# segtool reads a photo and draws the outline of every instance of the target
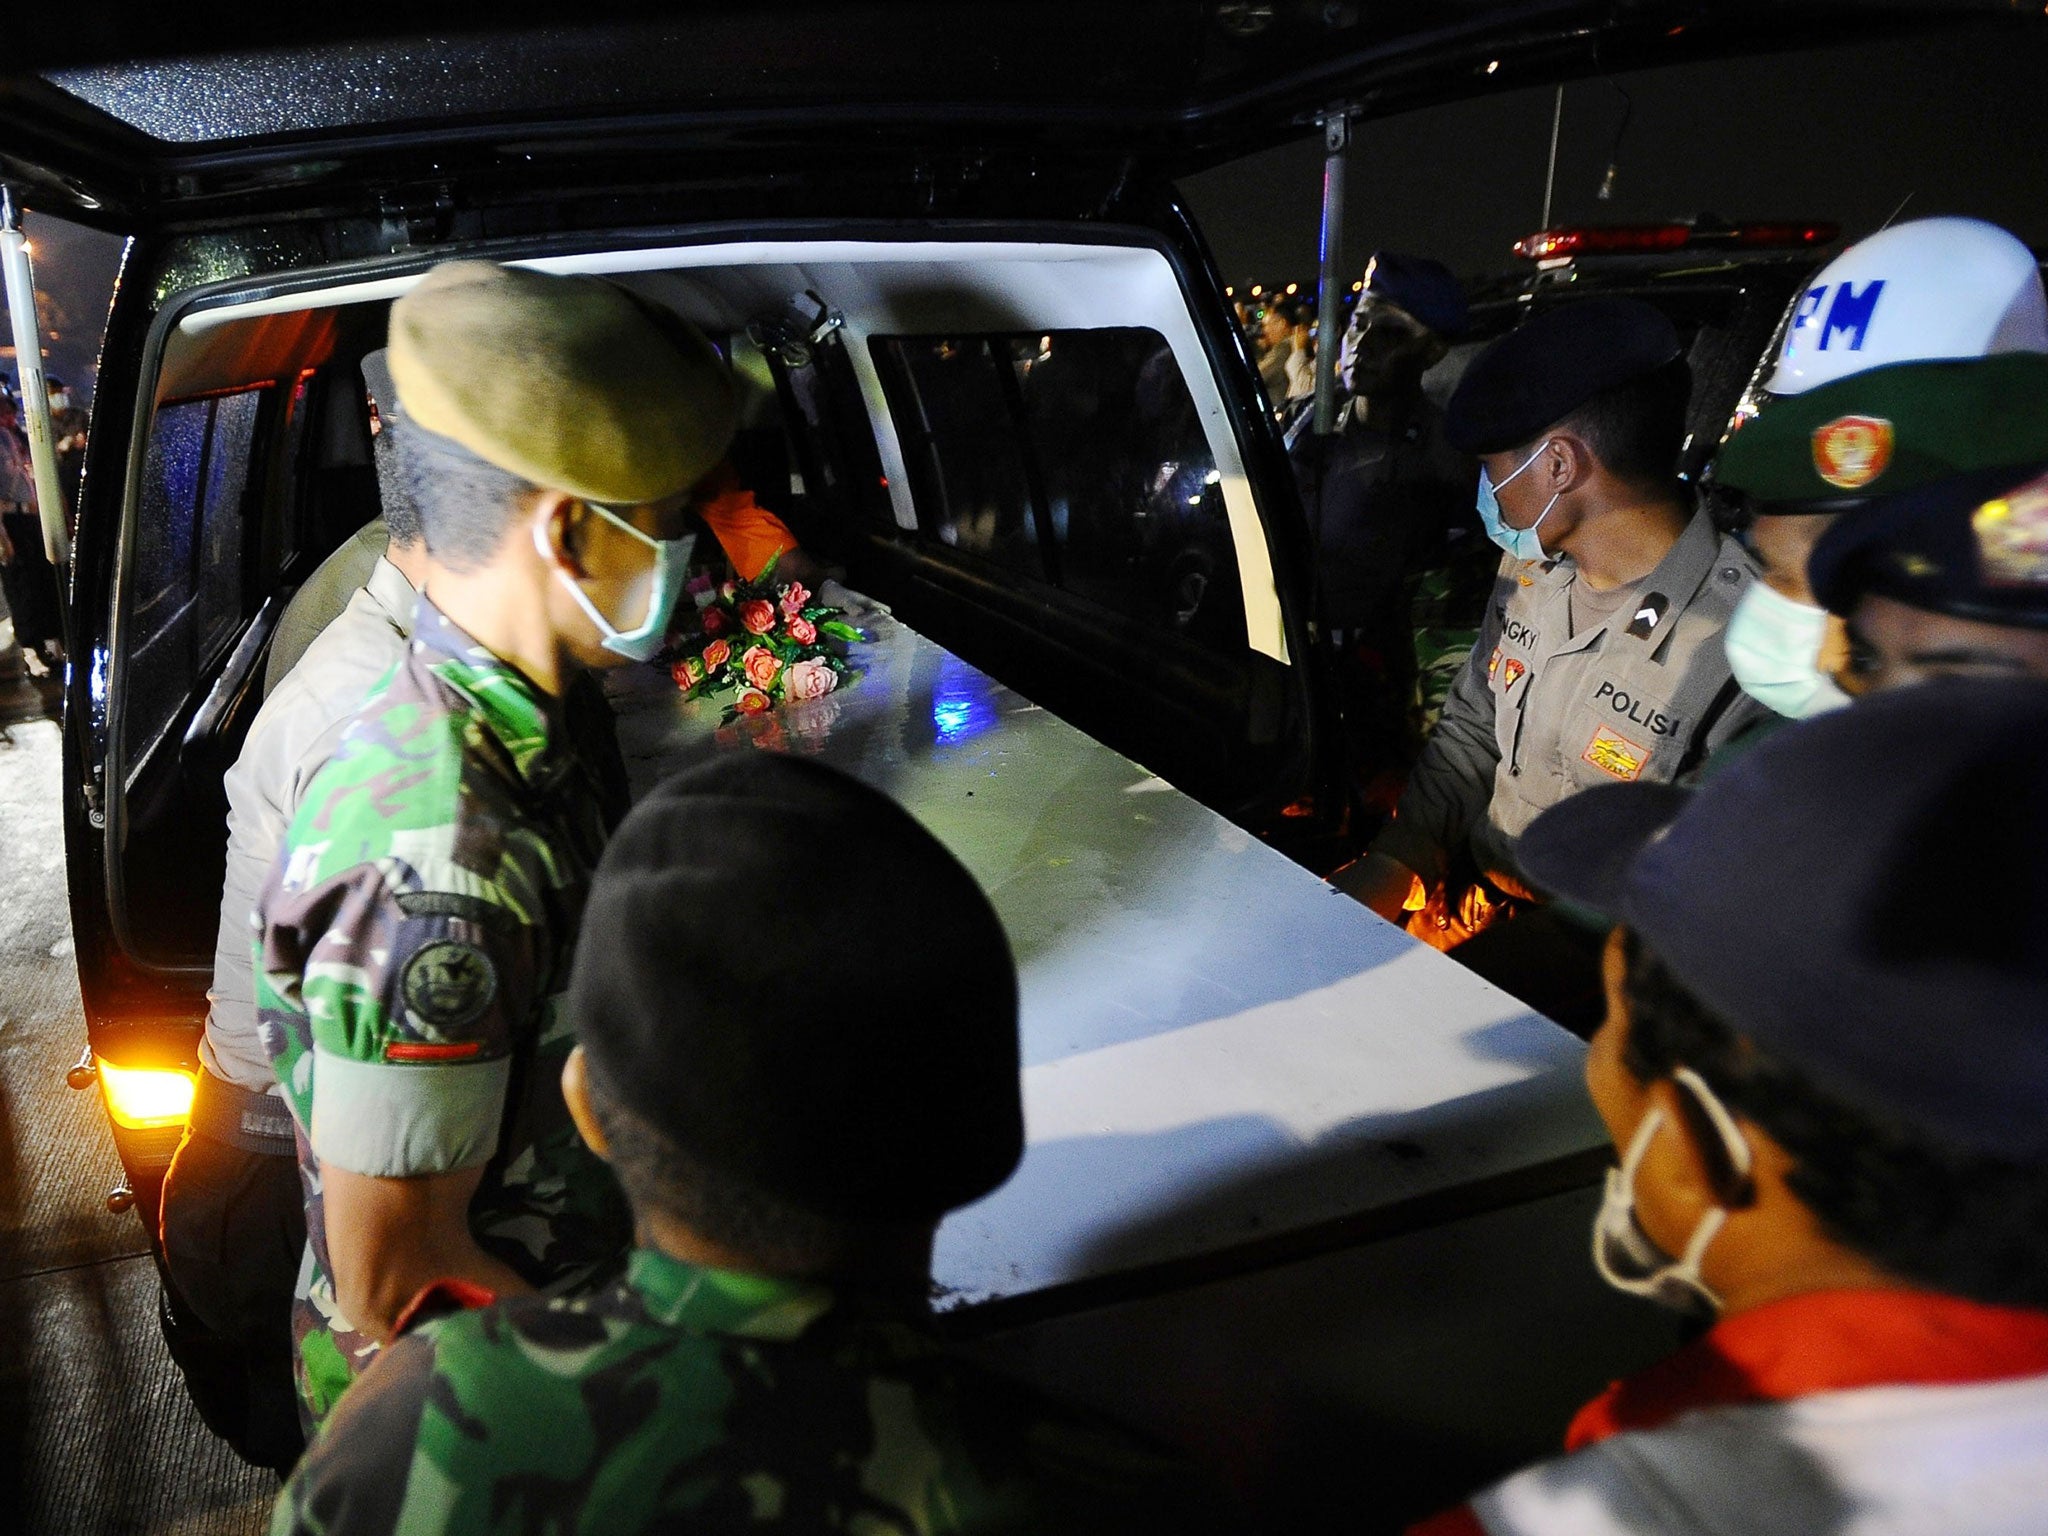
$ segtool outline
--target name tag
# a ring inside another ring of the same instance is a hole
[[[1661,740],[1676,740],[1682,735],[1684,720],[1663,708],[1661,701],[1629,689],[1625,682],[1619,682],[1611,677],[1603,677],[1595,687],[1592,702],[1597,712],[1618,722],[1625,721],[1639,731]]]

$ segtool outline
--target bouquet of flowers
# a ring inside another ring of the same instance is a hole
[[[693,580],[687,589],[695,600],[694,628],[671,644],[671,676],[687,698],[736,691],[721,721],[768,712],[777,702],[822,698],[858,675],[844,656],[844,644],[871,638],[842,619],[843,609],[813,603],[814,595],[800,583],[777,584],[774,559],[752,580],[714,584],[708,575]]]

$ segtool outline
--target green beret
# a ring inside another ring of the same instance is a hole
[[[1767,504],[1822,504],[1899,494],[1965,472],[2048,457],[2048,354],[2008,353],[1967,360],[1903,363],[1871,369],[1798,394],[1769,397],[1755,416],[1740,427],[1721,451],[1714,470],[1716,480]]]
[[[661,501],[686,490],[721,460],[734,432],[736,404],[725,367],[705,337],[686,321],[598,277],[553,275],[473,260],[439,265],[391,307],[388,368],[409,421],[534,484],[619,507]]]

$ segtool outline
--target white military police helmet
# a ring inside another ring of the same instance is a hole
[[[1938,216],[1889,227],[1847,248],[1815,276],[1798,299],[1766,389],[1776,395],[1797,394],[1865,370],[1891,364],[1972,358],[2007,352],[2048,352],[2048,301],[2034,256],[2022,242],[1997,225],[1971,218]]]

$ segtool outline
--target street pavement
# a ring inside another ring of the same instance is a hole
[[[86,1044],[67,909],[59,802],[60,742],[55,723],[17,717],[0,725],[0,1528],[38,1534],[174,1533],[178,1536],[241,1536],[265,1529],[275,1477],[244,1465],[200,1424],[157,1330],[157,1276],[135,1214],[110,1214],[104,1202],[121,1173],[96,1092],[73,1092],[64,1079]]]

